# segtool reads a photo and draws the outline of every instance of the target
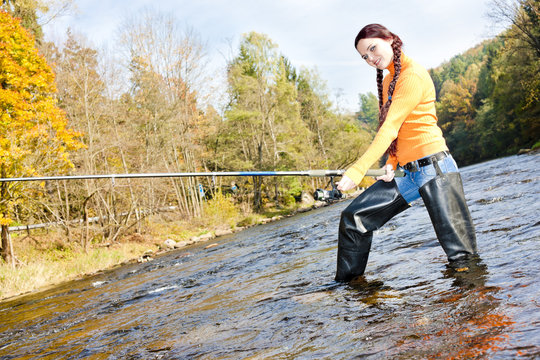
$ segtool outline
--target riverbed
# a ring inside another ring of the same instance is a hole
[[[375,359],[484,358],[495,359],[540,358],[540,177],[537,172],[540,155],[529,154],[504,158],[462,168],[466,196],[476,228],[480,258],[468,265],[468,269],[451,269],[438,243],[426,210],[421,201],[389,222],[375,234],[365,277],[354,283],[346,284],[334,282],[339,216],[350,200],[216,239],[219,245],[205,250],[206,244],[199,244],[165,254],[147,263],[127,265],[108,272],[0,303],[0,359],[351,359],[358,358]]]

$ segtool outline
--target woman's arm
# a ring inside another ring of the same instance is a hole
[[[345,175],[343,175],[342,179],[338,182],[336,183],[338,190],[343,191],[347,191],[352,189],[357,186],[357,184],[353,182],[350,178]],[[381,176],[376,177],[376,180],[382,180],[386,182],[388,182],[392,181],[395,175],[394,169],[393,168],[391,164],[386,164],[383,168],[386,172],[386,174]]]
[[[357,185],[360,182],[371,165],[384,154],[394,139],[396,139],[400,128],[404,121],[422,100],[424,91],[424,81],[415,73],[403,74],[397,82],[393,97],[392,103],[388,112],[386,120],[379,130],[374,139],[362,157],[345,172],[345,176]]]

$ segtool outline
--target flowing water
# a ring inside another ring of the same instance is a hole
[[[427,213],[421,202],[393,219],[375,234],[365,279],[352,284],[333,282],[339,216],[347,201],[217,239],[220,245],[207,250],[203,244],[168,253],[148,263],[128,265],[87,279],[71,282],[44,292],[27,295],[0,303],[0,359],[60,358],[81,359],[383,359],[476,358],[505,359],[540,357],[540,220],[540,175],[536,172],[539,155],[522,155],[495,160],[462,169],[466,194],[476,226],[481,258],[462,272],[449,268],[443,250],[438,244]]]

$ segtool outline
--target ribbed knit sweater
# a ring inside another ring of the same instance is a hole
[[[438,152],[448,150],[440,128],[438,127],[435,106],[436,95],[433,82],[428,72],[420,65],[402,53],[401,60],[401,72],[396,85],[386,120],[377,133],[371,144],[361,158],[354,163],[344,174],[359,185],[366,172],[386,151],[392,142],[397,136],[397,151],[396,156],[389,156],[387,163],[396,168],[397,164],[403,165],[407,163]],[[383,80],[383,101],[387,102],[387,94],[389,85],[394,75],[394,66],[392,61],[388,68],[389,72]]]

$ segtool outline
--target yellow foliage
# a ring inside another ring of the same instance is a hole
[[[68,128],[66,116],[62,110],[58,108],[55,96],[56,90],[53,72],[35,47],[33,38],[21,25],[19,20],[0,10],[0,178],[32,176],[38,174],[59,173],[64,172],[73,166],[69,158],[69,153],[84,146],[79,140],[80,134]],[[8,219],[13,203],[25,189],[25,185],[11,187],[3,182],[0,186],[2,201],[0,205],[1,224],[9,223]]]
[[[19,171],[24,167],[38,169],[38,172],[59,171],[69,168],[71,164],[66,151],[75,150],[83,146],[77,139],[81,135],[67,128],[67,120],[63,111],[57,107],[54,95],[56,91],[53,73],[35,47],[33,39],[18,21],[5,12],[0,11],[0,84],[0,144],[2,152],[0,158],[1,176],[6,177],[27,175]],[[55,158],[52,163],[59,167],[39,169],[40,164],[37,159]]]
[[[223,195],[219,190],[211,200],[207,201],[204,207],[205,219],[208,223],[208,224],[216,226],[223,225],[227,225],[232,228],[236,223],[240,215],[240,214],[233,201],[231,197]]]
[[[8,218],[4,217],[4,216],[1,212],[0,214],[0,225],[4,225],[9,226],[11,224],[12,220]]]

